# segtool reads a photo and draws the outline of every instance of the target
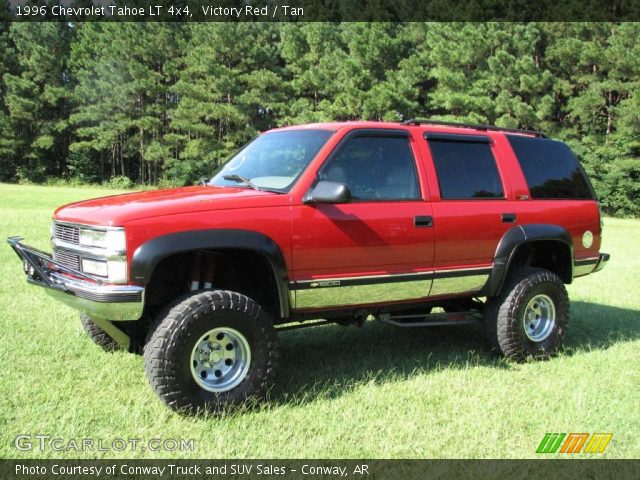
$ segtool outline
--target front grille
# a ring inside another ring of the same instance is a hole
[[[62,241],[69,244],[78,245],[79,243],[79,228],[72,226],[58,223],[54,223],[54,229],[53,234],[54,238]]]
[[[78,254],[65,250],[55,249],[53,252],[53,260],[61,264],[66,267],[79,271],[81,270],[81,266],[80,257]]]

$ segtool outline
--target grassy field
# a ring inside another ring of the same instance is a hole
[[[167,410],[147,385],[141,357],[125,353],[105,354],[84,335],[76,312],[53,301],[45,293],[25,283],[20,263],[8,246],[0,247],[0,458],[88,457],[105,458],[143,457],[254,458],[511,458],[532,457],[545,432],[614,432],[607,458],[640,458],[640,256],[640,221],[606,219],[603,251],[613,254],[606,270],[575,282],[569,287],[573,313],[564,353],[546,362],[511,364],[491,356],[482,346],[480,329],[471,327],[431,330],[398,329],[369,321],[362,329],[333,326],[281,334],[282,362],[279,379],[268,403],[259,409],[216,418],[183,418]],[[0,235],[24,235],[28,243],[49,250],[49,225],[53,208],[66,202],[114,193],[106,190],[0,185]],[[18,451],[12,445],[17,434],[47,434],[68,439],[95,438],[110,444],[116,438],[194,439],[196,451],[156,452],[137,450],[98,452]]]

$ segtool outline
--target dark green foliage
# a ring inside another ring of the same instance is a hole
[[[63,23],[15,23],[9,25],[0,42],[4,43],[0,53],[8,58],[5,65],[3,58],[3,83],[1,104],[4,108],[0,120],[0,151],[3,157],[1,170],[4,180],[13,177],[28,181],[41,181],[48,175],[60,175],[63,171],[70,138],[68,119],[70,111],[69,99],[71,94],[72,83],[68,78],[67,64],[69,47],[73,33],[70,27]]]
[[[176,81],[169,91],[179,101],[170,121],[171,133],[163,138],[167,149],[174,153],[170,156],[163,155],[158,144],[158,158],[166,160],[165,174],[169,177],[177,177],[186,182],[193,182],[209,174],[235,150],[262,130],[273,128],[285,98],[278,48],[279,35],[276,25],[265,23],[256,24],[208,23],[189,25],[187,33],[189,40],[183,44],[183,64]]]
[[[193,183],[208,175],[237,148],[261,131],[278,126],[305,122],[361,119],[394,121],[420,116],[543,130],[569,143],[582,160],[606,212],[622,216],[640,216],[640,25],[633,23],[474,23],[340,23],[205,23],[152,23],[0,24],[0,181],[43,181],[52,176],[76,181],[174,185]]]

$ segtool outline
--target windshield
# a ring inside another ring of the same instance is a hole
[[[280,192],[288,192],[290,188],[320,149],[334,132],[325,130],[293,130],[289,131],[279,131],[263,134],[248,144],[227,162],[219,168],[209,184],[217,186],[229,186],[254,188]]]

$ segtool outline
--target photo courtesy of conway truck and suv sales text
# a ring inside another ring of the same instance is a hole
[[[147,376],[154,391],[169,407],[187,413],[218,409],[263,397],[274,381],[278,357],[277,331],[329,323],[360,325],[370,317],[404,328],[481,322],[490,348],[515,361],[552,356],[560,347],[569,322],[569,299],[564,285],[603,268],[610,256],[600,252],[602,227],[599,208],[590,182],[569,147],[538,132],[416,119],[398,123],[366,122],[325,123],[287,127],[265,132],[249,143],[200,186],[126,194],[73,203],[55,210],[52,228],[53,255],[27,247],[18,236],[7,240],[22,260],[28,281],[81,312],[81,321],[88,335],[105,350],[120,348],[143,354]]]

